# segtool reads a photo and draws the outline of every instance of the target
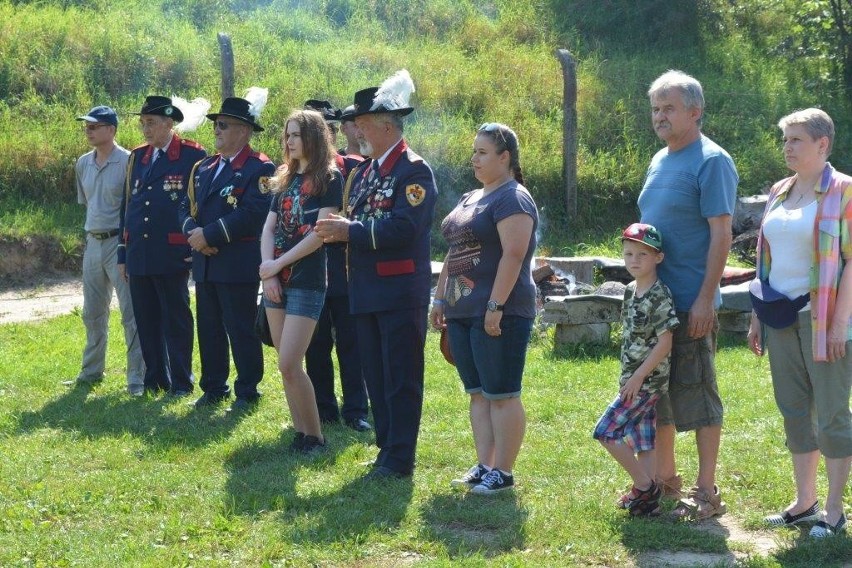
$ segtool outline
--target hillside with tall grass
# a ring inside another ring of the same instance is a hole
[[[270,100],[261,120],[268,128],[253,144],[277,161],[283,119],[307,98],[328,98],[341,107],[350,104],[355,90],[377,84],[397,69],[407,68],[416,82],[415,111],[406,126],[411,146],[434,166],[442,194],[437,219],[455,203],[456,197],[476,183],[467,164],[473,133],[482,121],[500,121],[512,125],[520,135],[524,172],[543,212],[543,252],[553,254],[583,252],[583,242],[604,239],[635,214],[635,202],[648,161],[660,145],[651,130],[646,92],[649,83],[666,69],[679,68],[696,76],[705,86],[707,102],[705,132],[729,150],[741,173],[741,194],[754,194],[785,174],[775,122],[794,108],[819,104],[833,115],[840,128],[833,163],[849,171],[848,97],[833,88],[825,62],[810,57],[790,57],[776,49],[793,18],[788,0],[731,3],[722,1],[600,0],[168,0],[111,2],[106,0],[0,1],[0,225],[12,226],[19,211],[65,210],[75,200],[72,161],[88,148],[74,118],[96,104],[112,104],[120,113],[119,143],[130,148],[143,141],[133,116],[148,93],[208,98],[216,109],[221,102],[217,32],[230,34],[235,49],[237,95],[253,84],[270,88]],[[578,145],[579,217],[570,224],[563,210],[562,151],[562,76],[553,50],[568,48],[578,59]],[[191,135],[212,150],[212,130],[205,126]]]

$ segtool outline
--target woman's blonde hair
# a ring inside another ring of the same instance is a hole
[[[803,126],[810,137],[815,141],[823,137],[828,137],[828,143],[826,157],[831,154],[835,133],[835,129],[833,121],[829,115],[821,109],[815,108],[809,108],[796,111],[780,119],[778,123],[778,127],[783,130],[789,126],[794,125],[799,125]]]

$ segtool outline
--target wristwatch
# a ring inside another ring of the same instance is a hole
[[[497,301],[493,300],[489,300],[486,305],[488,311],[492,312],[503,311],[504,309],[504,304],[498,304]]]

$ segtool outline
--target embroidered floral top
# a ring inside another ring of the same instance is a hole
[[[827,162],[821,179],[820,186],[816,187],[818,207],[814,229],[814,242],[810,278],[810,291],[814,361],[827,361],[827,334],[834,313],[839,285],[845,263],[852,257],[852,242],[849,237],[852,226],[852,177],[837,171]],[[781,204],[785,196],[798,178],[794,175],[775,184],[770,191],[763,217]],[[757,248],[757,264],[758,276],[763,279],[768,278],[771,267],[771,251],[760,227]],[[852,326],[848,326],[847,338],[852,339]]]

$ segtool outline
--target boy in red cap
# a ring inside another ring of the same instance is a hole
[[[593,432],[593,437],[599,441],[632,478],[633,485],[630,491],[619,499],[618,506],[627,509],[633,517],[658,514],[661,489],[654,481],[656,464],[655,445],[655,407],[660,396],[667,388],[672,337],[671,330],[678,325],[671,292],[657,277],[657,266],[663,259],[661,236],[654,226],[635,222],[624,230],[622,237],[623,256],[627,270],[636,279],[626,287],[622,309],[622,332],[620,388],[618,394],[600,418]]]

